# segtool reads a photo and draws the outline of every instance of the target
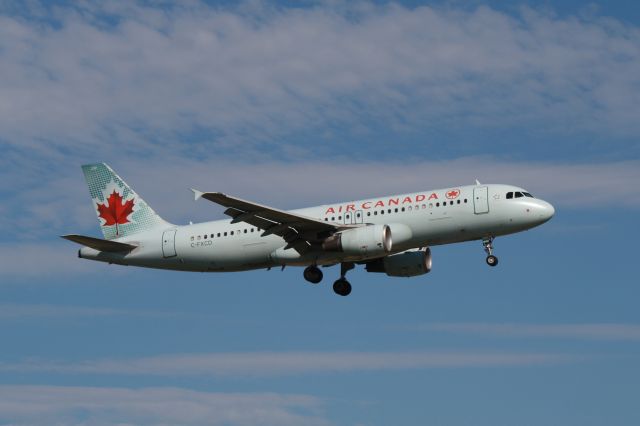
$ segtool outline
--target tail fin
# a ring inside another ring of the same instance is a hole
[[[125,236],[128,236],[157,227],[167,226],[171,225],[165,221],[140,197],[105,163],[83,165],[82,168],[99,221],[105,239],[110,240]]]

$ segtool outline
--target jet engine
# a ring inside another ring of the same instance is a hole
[[[417,250],[407,251],[392,255],[369,262],[367,262],[365,267],[368,272],[374,272],[378,273],[383,272],[389,276],[402,277],[409,277],[421,275],[430,272],[432,265],[432,258],[430,248],[423,250]]]
[[[350,255],[364,255],[369,256],[382,255],[391,251],[392,245],[392,239],[390,227],[386,225],[369,225],[340,232],[333,235],[328,238],[323,242],[322,247],[325,251],[343,252]]]

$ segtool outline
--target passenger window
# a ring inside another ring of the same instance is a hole
[[[436,207],[439,207],[440,205],[440,204],[438,201],[436,204]]]
[[[197,237],[198,242],[200,239],[201,241],[201,236],[200,235],[198,236]]]
[[[244,231],[245,235],[247,233],[247,229],[244,229],[243,233]]]
[[[370,216],[371,214],[371,212],[367,212],[367,216]]]
[[[464,199],[464,203],[467,203],[467,199]]]
[[[224,236],[226,237],[228,233],[226,232],[224,232]]]
[[[206,239],[207,239],[207,234],[205,234],[203,238]]]
[[[342,220],[342,216],[338,216],[338,220]]]
[[[360,218],[361,217],[361,213],[357,213],[357,217]]]
[[[377,215],[377,211],[374,211],[374,215]]]
[[[221,235],[221,233],[217,233],[217,237],[220,237]]]
[[[333,217],[332,216],[331,221],[335,221],[335,217]]]
[[[230,231],[230,235],[234,235],[234,231]]]
[[[380,213],[382,215],[384,215],[385,211],[383,210],[381,210]]]
[[[459,200],[457,200],[457,204],[460,204],[462,202]]]
[[[402,212],[405,212],[405,208],[403,206],[401,209]]]

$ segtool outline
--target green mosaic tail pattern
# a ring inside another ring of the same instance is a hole
[[[105,163],[83,165],[82,167],[92,200],[94,209],[97,214],[104,237],[109,240],[131,235],[154,228],[171,226],[165,221],[140,197]]]

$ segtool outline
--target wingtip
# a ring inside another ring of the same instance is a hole
[[[193,188],[191,188],[192,193],[193,191],[194,197],[194,201],[196,201],[201,198],[204,193],[200,191]]]

